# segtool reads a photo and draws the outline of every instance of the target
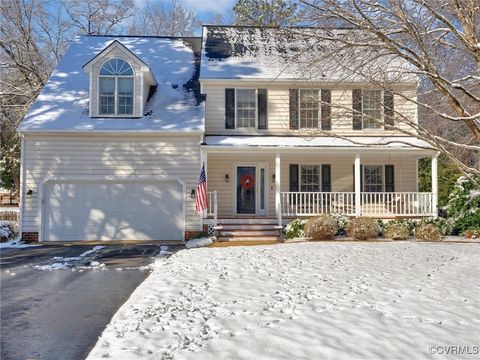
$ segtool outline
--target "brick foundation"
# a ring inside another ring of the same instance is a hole
[[[190,239],[195,238],[199,236],[201,232],[208,233],[208,224],[204,224],[203,226],[203,230],[201,231],[186,230],[185,233],[185,241],[192,240]]]
[[[22,232],[22,240],[27,243],[34,242],[38,242],[38,232]]]

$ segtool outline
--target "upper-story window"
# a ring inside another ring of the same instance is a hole
[[[383,107],[382,90],[362,90],[362,111],[364,115],[363,118],[363,129],[378,129],[382,127],[383,117]]]
[[[319,114],[320,110],[319,101],[319,89],[300,89],[299,94],[300,101],[299,102],[299,107],[300,129],[317,129],[319,122]]]
[[[257,102],[256,89],[236,89],[236,108],[237,128],[256,128],[257,108]]]
[[[134,74],[132,66],[125,60],[118,58],[107,60],[102,66],[99,73],[99,115],[133,115],[134,79]]]

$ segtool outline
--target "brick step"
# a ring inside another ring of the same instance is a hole
[[[224,236],[226,237],[218,237],[218,241],[222,242],[231,241],[278,241],[277,237],[273,236],[242,236],[236,237],[238,236],[232,237],[228,237]]]
[[[275,236],[275,232],[272,228],[272,230],[241,230],[235,230],[237,229],[230,231],[220,231],[220,237],[240,237],[244,236],[248,237],[257,236]]]
[[[244,231],[265,230],[273,230],[274,226],[275,225],[267,224],[220,224],[218,225],[222,227],[222,230],[240,230]]]
[[[277,219],[273,218],[220,218],[219,217],[218,222],[219,225],[228,224],[264,224],[273,225],[277,224]]]

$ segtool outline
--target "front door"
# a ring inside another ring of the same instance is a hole
[[[237,171],[236,188],[237,198],[236,196],[237,204],[236,208],[237,210],[237,214],[256,214],[256,166],[237,166]]]

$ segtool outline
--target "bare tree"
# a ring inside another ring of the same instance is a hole
[[[125,20],[133,15],[134,4],[132,0],[65,0],[64,6],[69,19],[72,26],[77,28],[79,33],[100,35],[101,34],[109,34],[116,31]]]
[[[405,92],[393,90],[396,96],[419,107],[423,119],[418,123],[398,109],[393,109],[395,120],[394,125],[385,124],[385,128],[419,138],[427,142],[431,147],[439,150],[465,174],[480,174],[479,162],[480,150],[480,33],[480,2],[472,0],[391,0],[380,2],[373,0],[313,0],[301,2],[306,10],[302,23],[318,27],[346,27],[346,31],[313,31],[309,29],[289,29],[307,38],[312,46],[321,46],[323,51],[316,57],[304,57],[303,69],[307,72],[315,72],[327,62],[344,75],[343,81],[356,78],[389,91],[397,80],[406,77],[419,80],[418,96],[407,96]],[[342,116],[355,116],[355,110],[345,107]],[[389,71],[391,64],[408,64]],[[298,56],[291,61],[300,62]]]
[[[39,0],[22,1],[18,0],[8,0],[0,3],[0,59],[1,63],[0,72],[0,138],[1,162],[0,175],[3,185],[18,193],[20,182],[19,176],[20,156],[19,140],[16,131],[17,126],[47,80],[53,68],[65,49],[65,44],[63,23],[57,20],[61,17],[58,12],[51,11],[47,13],[47,5],[45,1]]]
[[[132,35],[146,35],[169,36],[193,36],[201,27],[201,22],[198,18],[195,13],[185,8],[182,3],[176,0],[171,0],[170,4],[166,5],[158,0],[149,0],[142,5],[137,11],[135,16],[130,23],[128,29],[128,33]]]

